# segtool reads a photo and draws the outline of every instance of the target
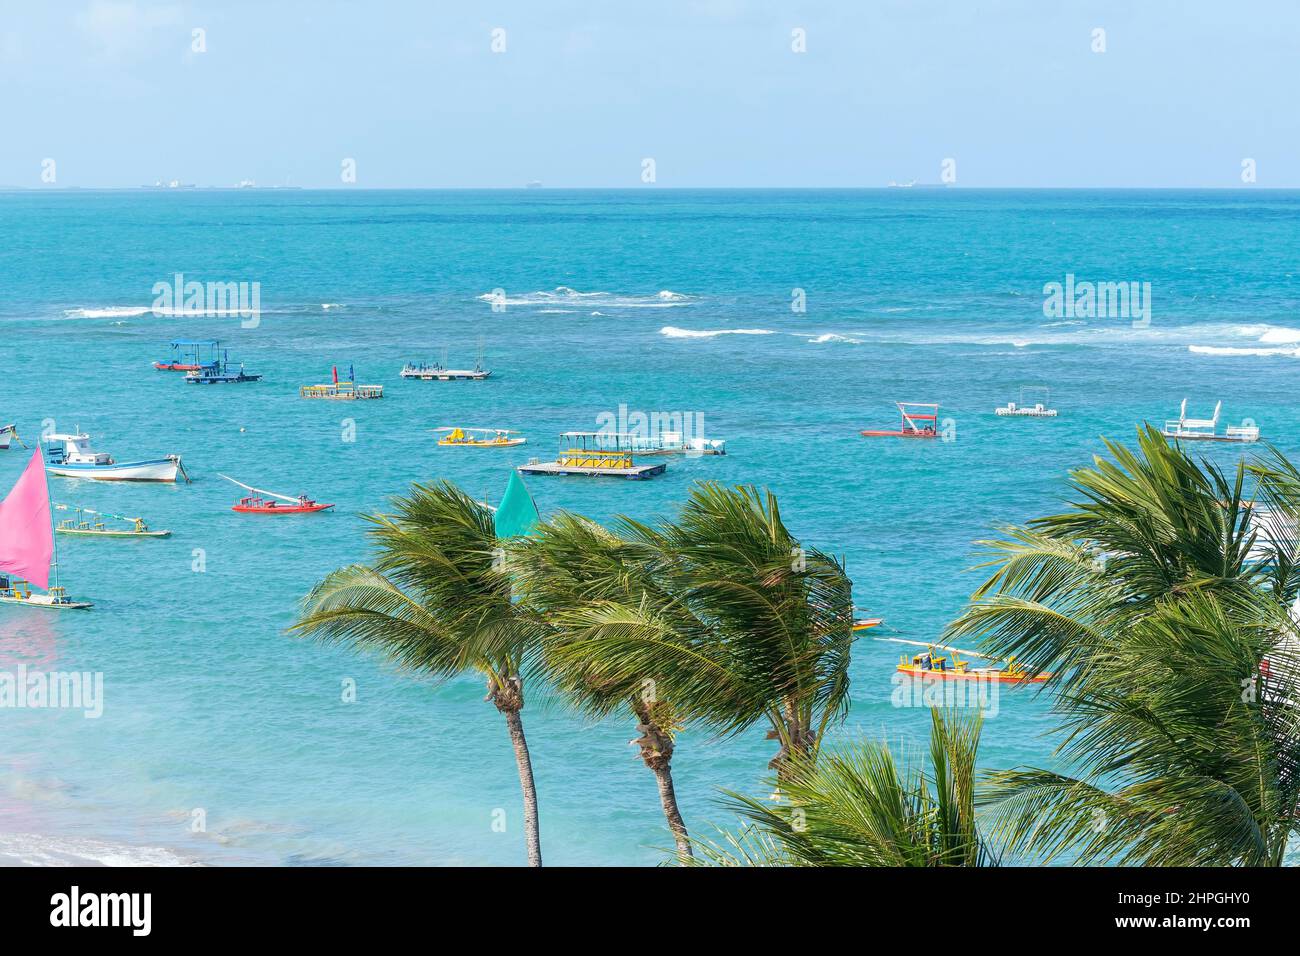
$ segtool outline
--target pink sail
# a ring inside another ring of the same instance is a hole
[[[43,588],[48,588],[53,550],[53,538],[49,497],[43,462],[39,448],[33,455],[20,478],[0,505],[0,572],[7,572]]]

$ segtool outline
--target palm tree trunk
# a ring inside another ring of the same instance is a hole
[[[522,679],[516,676],[499,681],[489,676],[489,697],[505,718],[513,747],[519,775],[524,807],[524,826],[529,866],[542,867],[539,831],[538,804],[529,749],[525,736],[520,713],[523,705]]]
[[[525,737],[521,717],[518,710],[509,710],[504,713],[511,739],[519,774],[524,806],[524,822],[529,866],[542,867],[539,833],[538,805],[529,749]]]
[[[652,768],[655,775],[662,807],[669,827],[673,835],[679,859],[683,862],[693,857],[691,842],[677,803],[670,765],[666,762],[662,768]]]
[[[655,775],[662,808],[669,828],[673,835],[679,860],[683,862],[693,857],[690,838],[678,805],[671,770],[671,762],[674,746],[671,734],[663,729],[653,716],[649,704],[639,697],[632,697],[631,706],[638,720],[637,729],[642,735],[632,742],[640,747],[642,759]]]

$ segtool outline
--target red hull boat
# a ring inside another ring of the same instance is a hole
[[[196,364],[174,363],[164,363],[156,362],[152,364],[156,370],[175,371],[197,371],[201,370],[202,366]]]
[[[939,437],[937,429],[937,418],[938,404],[926,403],[895,402],[901,417],[899,429],[877,430],[864,430],[859,433],[865,437],[890,437],[932,439]]]
[[[319,503],[304,494],[296,497],[287,496],[249,486],[225,475],[218,476],[253,493],[240,499],[232,508],[234,512],[252,514],[302,514],[324,511],[334,507],[333,503]]]
[[[269,514],[297,514],[323,511],[334,507],[333,503],[319,503],[305,497],[299,497],[297,503],[284,503],[274,500],[268,500],[258,497],[245,497],[232,507],[232,511],[240,513]]]

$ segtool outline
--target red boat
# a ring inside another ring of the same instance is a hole
[[[220,343],[215,340],[178,340],[171,341],[170,345],[173,355],[168,359],[152,363],[155,370],[189,372],[202,370],[215,362],[215,352]],[[204,349],[208,350],[210,357],[208,361],[204,361],[201,354]]]
[[[901,418],[900,427],[896,430],[864,430],[859,433],[866,437],[895,437],[933,439],[938,437],[937,426],[937,418],[938,404],[926,403],[896,402]]]
[[[258,496],[250,496],[242,498],[232,507],[233,511],[241,513],[276,514],[287,514],[308,513],[326,510],[335,507],[330,503],[318,503],[304,495],[285,503],[275,500],[268,500]]]
[[[231,509],[238,513],[261,514],[301,514],[323,511],[334,507],[333,503],[320,503],[305,495],[294,497],[286,496],[249,486],[223,475],[219,476],[254,493],[240,499]]]

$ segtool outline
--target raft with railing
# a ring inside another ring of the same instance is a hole
[[[576,475],[644,479],[662,474],[667,468],[666,463],[638,464],[635,460],[630,435],[601,432],[569,432],[560,435],[560,447],[555,462],[542,462],[535,459],[517,469],[520,473],[543,475]]]
[[[348,379],[340,380],[337,367],[333,367],[333,381],[329,383],[300,386],[300,397],[304,399],[329,400],[362,400],[383,398],[383,385],[358,385],[355,381],[355,373],[350,365]]]

